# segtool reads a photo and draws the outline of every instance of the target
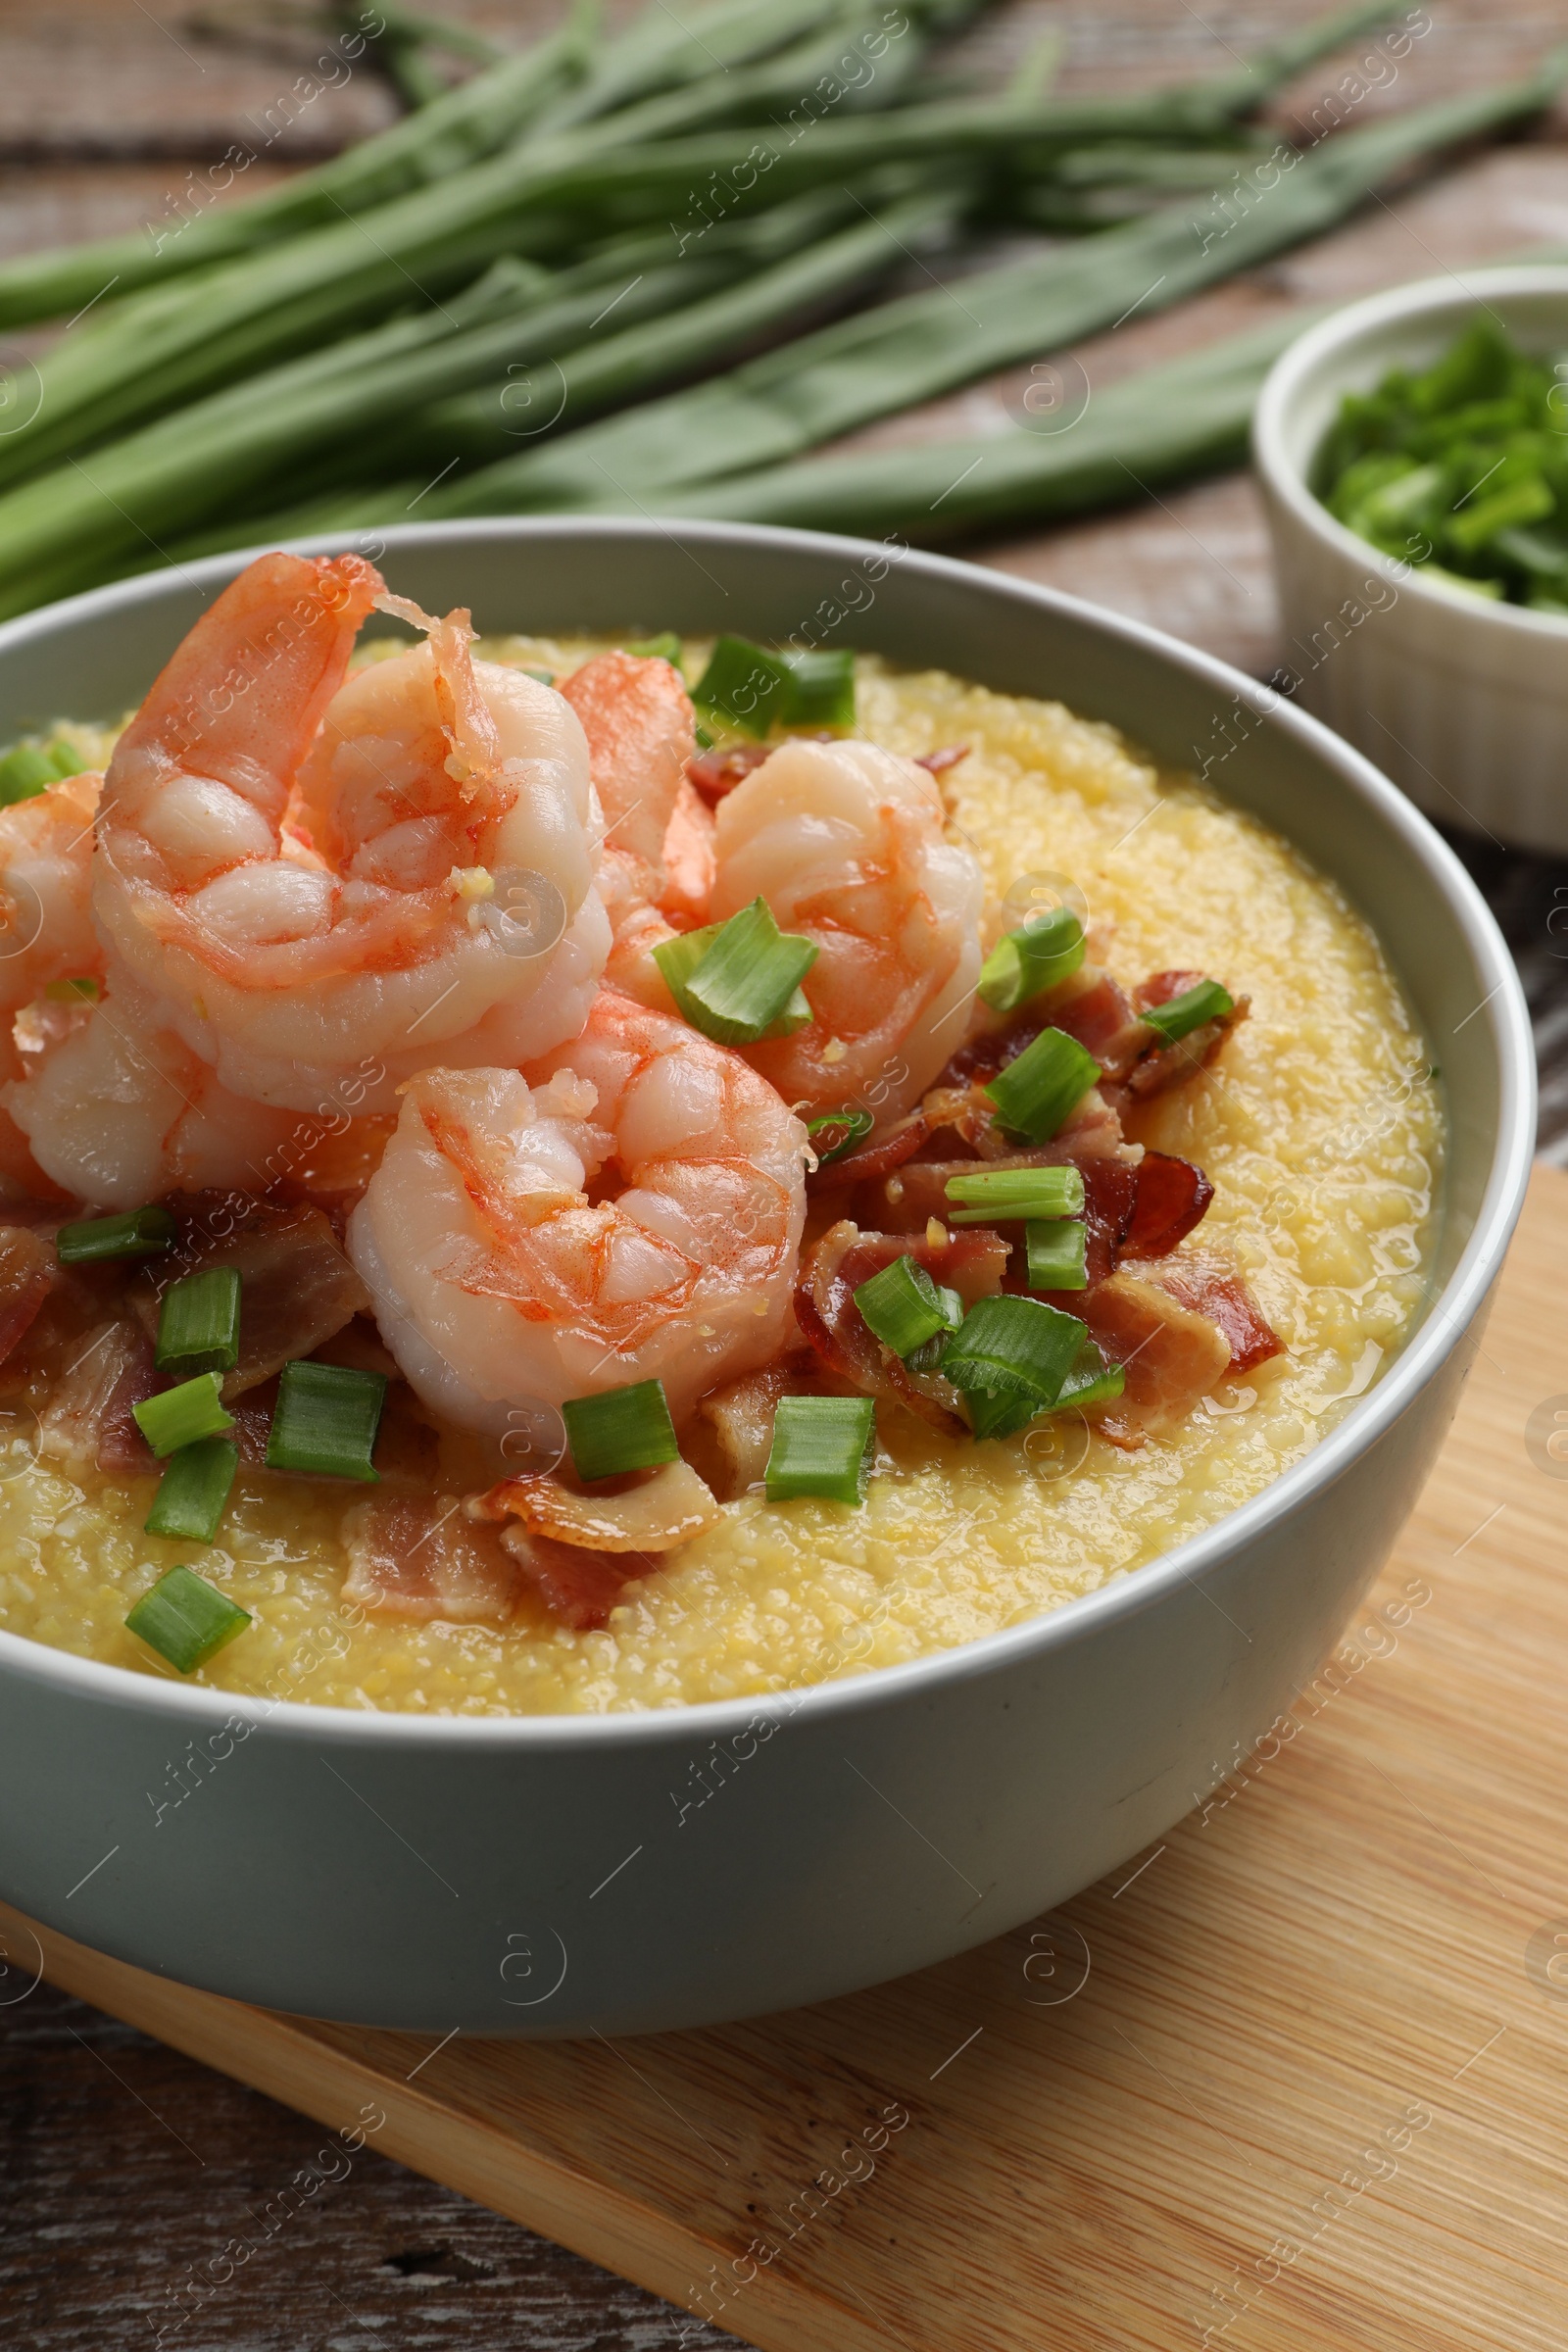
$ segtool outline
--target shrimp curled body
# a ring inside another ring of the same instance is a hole
[[[527,1070],[429,1071],[404,1088],[400,1123],[350,1225],[350,1252],[373,1296],[383,1336],[425,1401],[466,1426],[500,1434],[517,1401],[552,1403],[659,1377],[677,1422],[710,1388],[775,1357],[786,1338],[804,1212],[805,1131],[783,1102],[735,1054],[697,1036],[680,1021],[603,989],[582,1034]]]

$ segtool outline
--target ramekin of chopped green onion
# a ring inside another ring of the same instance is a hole
[[[1284,621],[1283,663],[1298,700],[1367,754],[1418,804],[1446,823],[1544,852],[1568,852],[1568,265],[1546,263],[1469,271],[1374,296],[1313,326],[1280,358],[1262,390],[1254,423],[1254,454],[1269,514]],[[1244,722],[1194,747],[1201,773],[1241,755],[1249,731]]]

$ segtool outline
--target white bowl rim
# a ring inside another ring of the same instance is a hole
[[[918,1699],[929,1687],[985,1675],[1033,1653],[1070,1644],[1158,1603],[1179,1583],[1195,1583],[1339,1477],[1395,1424],[1438,1371],[1483,1306],[1515,1228],[1530,1176],[1535,1136],[1536,1071],[1528,1005],[1497,924],[1459,859],[1412,803],[1360,753],[1282,697],[1265,720],[1293,735],[1370,802],[1451,907],[1489,988],[1478,1006],[1493,1032],[1499,1075],[1497,1141],[1475,1225],[1450,1278],[1391,1368],[1324,1439],[1254,1496],[1171,1551],[1038,1617],[920,1658],[778,1692],[626,1712],[468,1717],[346,1708],[178,1684],[0,1631],[0,1666],[71,1697],[152,1714],[173,1713],[192,1729],[232,1718],[317,1744],[546,1750],[676,1744],[737,1733],[756,1720],[839,1717]],[[617,516],[558,515],[395,526],[374,535],[388,553],[441,539],[450,544],[558,537],[681,537],[712,546],[820,553],[845,563],[887,556],[883,543],[773,526]],[[1059,614],[1183,669],[1221,696],[1257,698],[1255,680],[1144,623],[1035,583],[939,555],[903,551],[898,563],[953,587],[992,594]],[[153,600],[171,579],[163,570],[88,592],[0,625],[0,648],[49,633],[61,615]],[[264,548],[256,546],[180,567],[187,585],[220,587]],[[327,555],[353,545],[353,534],[334,533],[280,543],[291,552]]]
[[[1560,295],[1564,304],[1564,348],[1568,351],[1568,263],[1505,265],[1417,280],[1373,294],[1335,312],[1307,329],[1279,356],[1266,377],[1254,410],[1251,443],[1254,464],[1270,489],[1303,526],[1342,555],[1394,580],[1401,590],[1446,612],[1476,616],[1479,625],[1510,630],[1560,646],[1568,617],[1480,596],[1423,578],[1420,566],[1401,564],[1343,524],[1317,497],[1286,448],[1286,428],[1305,376],[1327,356],[1349,351],[1390,321],[1427,315],[1472,313],[1487,306],[1487,296]]]

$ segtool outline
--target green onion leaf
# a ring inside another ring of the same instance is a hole
[[[1087,1229],[1081,1221],[1054,1219],[1029,1222],[1025,1229],[1028,1284],[1031,1291],[1060,1291],[1087,1288],[1086,1254]]]
[[[174,1218],[167,1209],[151,1205],[132,1212],[62,1225],[55,1240],[61,1264],[78,1264],[157,1254],[167,1250],[176,1238],[177,1229]]]
[[[772,1502],[804,1495],[823,1496],[856,1507],[861,1502],[863,1470],[875,1421],[873,1399],[863,1396],[783,1396],[777,1405],[770,1452],[764,1475],[767,1498]]]
[[[967,1393],[981,1392],[1032,1398],[1038,1410],[1054,1403],[1087,1333],[1083,1322],[1036,1299],[1010,1294],[977,1300],[944,1352],[942,1370],[955,1385]]]
[[[127,1628],[184,1675],[193,1672],[253,1621],[249,1613],[237,1607],[204,1579],[182,1565],[170,1569],[131,1609],[124,1621]]]
[[[61,740],[46,747],[24,743],[16,746],[0,760],[0,806],[8,806],[38,796],[52,783],[79,773],[82,763],[74,751]]]
[[[656,1467],[678,1458],[678,1448],[662,1384],[656,1378],[564,1402],[562,1408],[574,1468],[585,1483],[639,1469]]]
[[[662,659],[683,675],[682,640],[676,633],[667,631],[655,636],[627,644],[624,649],[627,654],[641,659]]]
[[[1047,1027],[982,1090],[991,1100],[1004,1126],[1030,1142],[1041,1143],[1054,1136],[1085,1094],[1101,1077],[1100,1065],[1081,1044],[1056,1028]]]
[[[853,730],[857,719],[855,662],[852,650],[792,652],[783,656],[791,678],[780,716],[785,726],[817,726],[843,730]]]
[[[854,1293],[856,1305],[874,1336],[901,1358],[906,1358],[950,1327],[939,1290],[925,1269],[910,1255],[904,1254],[859,1285]]]
[[[184,1446],[171,1455],[145,1527],[149,1534],[210,1543],[215,1540],[237,1470],[238,1454],[232,1443],[221,1437],[211,1437]]]
[[[959,1294],[951,1288],[937,1285],[936,1295],[944,1315],[944,1328],[911,1352],[906,1360],[909,1370],[917,1372],[928,1372],[939,1368],[950,1336],[960,1328],[964,1318],[964,1303]]]
[[[813,1016],[798,983],[818,957],[818,947],[801,936],[781,933],[761,896],[725,922],[676,937],[653,949],[654,957],[679,1008],[692,1025],[721,1044],[738,1047],[808,1024]]]
[[[1122,1365],[1108,1362],[1096,1343],[1087,1336],[1054,1408],[1057,1411],[1094,1406],[1120,1396],[1124,1393],[1125,1377]]]
[[[161,1459],[182,1447],[231,1428],[234,1422],[221,1403],[219,1376],[210,1370],[133,1405],[132,1414],[153,1453]]]
[[[387,1387],[386,1375],[305,1360],[290,1360],[283,1367],[265,1458],[270,1468],[377,1482],[371,1458]]]
[[[963,1204],[950,1213],[949,1222],[956,1226],[1010,1219],[1054,1219],[1079,1215],[1086,1205],[1083,1173],[1072,1165],[981,1170],[949,1179],[945,1188],[947,1200]]]
[[[155,1353],[156,1368],[191,1374],[209,1371],[231,1372],[238,1363],[241,1281],[237,1269],[218,1265],[178,1280],[163,1296]]]
[[[720,635],[692,698],[702,710],[713,712],[760,740],[788,706],[793,690],[792,673],[784,657],[737,636]]]
[[[1049,1409],[1036,1398],[998,1393],[975,1392],[968,1395],[965,1400],[973,1434],[977,1440],[1006,1438],[1017,1434]]]
[[[871,1113],[862,1109],[855,1108],[816,1117],[807,1122],[807,1131],[817,1156],[818,1168],[827,1166],[847,1156],[872,1132],[875,1123]],[[816,1138],[820,1133],[843,1130],[840,1141],[824,1149],[817,1147]]]
[[[100,984],[94,977],[84,975],[52,981],[46,984],[44,994],[46,1001],[68,1003],[96,1002],[100,995]]]
[[[997,1011],[1005,1012],[1057,985],[1082,966],[1085,951],[1084,935],[1078,917],[1064,906],[1037,917],[1001,938],[983,965],[976,990],[982,1002]]]
[[[1222,1017],[1234,1010],[1234,1000],[1222,985],[1212,980],[1202,980],[1191,989],[1161,1004],[1142,1010],[1140,1018],[1168,1044],[1176,1042],[1209,1021]]]

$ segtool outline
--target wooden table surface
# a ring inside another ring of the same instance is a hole
[[[154,2337],[168,2283],[232,2234],[313,2155],[318,2128],[45,1986],[0,1969],[0,2340],[35,2352],[127,2352]],[[342,2185],[299,2217],[293,2236],[203,2309],[199,2328],[169,2339],[184,2352],[337,2352],[374,2341],[411,2352],[649,2352],[733,2340],[393,2164],[368,2154]],[[291,37],[262,33],[247,47],[208,40],[172,0],[0,0],[0,254],[139,225],[185,180],[265,121],[312,54]],[[1568,116],[1561,111],[1522,135],[1377,202],[1334,235],[1159,318],[1136,322],[1077,355],[1096,383],[1278,311],[1568,240]],[[1233,475],[1111,516],[971,551],[982,561],[1130,612],[1265,677],[1282,659],[1261,512],[1250,481]],[[960,45],[964,62],[994,81],[1048,30],[1064,35],[1061,88],[1102,89],[1211,72],[1306,9],[1294,0],[1107,0],[1100,7],[1004,0]],[[1508,934],[1533,1003],[1543,1076],[1543,1150],[1568,1164],[1568,924],[1550,925],[1568,897],[1568,866],[1454,836]],[[1429,28],[1366,111],[1426,101],[1514,74],[1568,34],[1568,0],[1432,0]],[[250,185],[374,128],[397,111],[381,81],[365,69],[313,102],[247,176]],[[982,429],[1028,376],[1022,369],[858,437],[866,443]],[[509,40],[556,16],[555,0],[422,0]],[[1276,114],[1302,117],[1337,75],[1326,67],[1302,78]]]

